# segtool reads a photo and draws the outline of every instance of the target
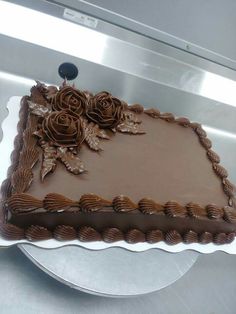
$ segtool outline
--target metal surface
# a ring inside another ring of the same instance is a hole
[[[89,89],[94,92],[105,89],[131,103],[139,102],[149,107],[157,107],[162,111],[170,111],[179,116],[186,116],[207,126],[210,138],[214,141],[214,149],[219,152],[222,158],[222,163],[230,172],[232,181],[236,181],[236,176],[234,162],[236,158],[236,126],[235,122],[236,110],[236,99],[235,88],[236,76],[235,72],[207,61],[169,47],[120,28],[99,22],[97,30],[82,27],[76,24],[72,27],[74,36],[63,36],[60,32],[60,37],[51,44],[50,40],[53,33],[49,32],[50,27],[42,23],[38,26],[35,18],[35,24],[30,25],[34,38],[34,42],[29,38],[24,42],[18,39],[0,35],[1,50],[0,55],[0,100],[2,105],[0,109],[1,117],[5,117],[7,113],[4,106],[10,96],[27,94],[33,78],[60,85],[60,80],[57,74],[58,65],[65,61],[69,61],[76,64],[80,70],[80,77],[75,81],[75,85],[83,89]],[[34,247],[27,251],[41,267],[46,267],[48,272],[61,277],[66,267],[68,274],[73,256],[53,251],[48,254],[55,254],[62,259],[66,256],[67,264],[59,265],[56,270],[56,255],[47,257],[44,251],[34,251]],[[93,260],[94,273],[100,257],[100,263],[110,267],[119,261],[119,256],[123,256],[122,260],[124,267],[128,252],[124,251],[119,255],[119,250],[101,252],[88,252],[79,256],[75,255],[74,262]],[[37,1],[41,6],[41,12],[53,12],[56,17],[62,17],[63,8],[48,4],[44,6],[44,1]],[[186,256],[181,258],[181,254],[172,256],[172,262],[180,256],[179,264],[184,264],[187,270],[193,261],[190,253],[189,265]],[[140,263],[150,263],[149,257],[156,251],[143,252],[144,257],[140,259]],[[192,312],[184,305],[187,301],[180,296],[182,305],[186,313]],[[218,263],[218,272],[226,271],[223,263]],[[141,277],[147,290],[149,285],[147,277]],[[80,44],[81,50],[75,50],[75,37]],[[176,274],[171,278],[177,278],[183,269],[178,270],[176,265]],[[151,306],[155,304],[150,297],[149,312],[153,310]],[[17,22],[17,15],[14,25],[21,26],[22,19]],[[45,26],[37,33],[34,27]],[[103,40],[97,41],[95,47],[93,41],[96,37]],[[105,260],[106,253],[111,255],[110,260]],[[208,268],[211,269],[211,259],[208,259]],[[221,304],[220,308],[227,311],[227,307]],[[89,288],[84,281],[82,288]],[[138,273],[142,274],[143,269],[138,268]],[[94,278],[89,278],[87,282],[92,282]],[[212,290],[216,288],[212,280]],[[63,21],[66,28],[69,22]],[[117,287],[115,292],[122,294]],[[49,44],[45,43],[45,39],[49,39]],[[210,296],[215,296],[210,289]],[[99,274],[101,280],[102,274],[100,269]],[[39,38],[36,34],[40,34],[44,34]],[[61,47],[60,43],[64,43],[65,47]],[[194,281],[200,283],[195,276]],[[206,279],[207,273],[201,278]],[[3,30],[8,31],[3,24]],[[164,280],[159,286],[164,286]],[[8,18],[12,22],[12,15]],[[93,285],[92,289],[99,289]],[[174,280],[168,279],[169,283]],[[113,285],[109,280],[110,287]]]
[[[20,249],[39,267],[49,275],[63,283],[71,287],[85,292],[102,296],[119,297],[125,297],[142,295],[159,290],[171,284],[180,278],[190,269],[197,259],[199,253],[188,251],[174,254],[155,250],[140,253],[130,252],[123,249],[113,248],[96,252],[77,247],[66,247],[54,250],[45,250],[27,245],[19,245]]]
[[[165,45],[105,22],[99,22],[96,29],[91,29],[62,19],[64,8],[48,3],[43,7],[44,1],[36,2],[41,4],[40,9],[45,13],[28,11],[29,9],[23,7],[14,10],[11,3],[0,2],[1,9],[0,30],[4,35],[1,35],[1,53],[0,68],[6,72],[17,73],[22,76],[55,82],[60,83],[56,70],[59,64],[66,61],[71,61],[80,67],[80,76],[74,83],[85,89],[89,87],[95,91],[107,89],[114,94],[131,102],[140,102],[147,106],[157,106],[163,111],[171,111],[177,115],[186,115],[191,119],[236,133],[235,114],[236,98],[235,94],[236,84],[236,75],[235,71],[230,70],[187,53]],[[23,20],[32,21],[30,28],[19,21]],[[57,35],[64,32],[71,35],[62,38]],[[47,68],[42,66],[41,62],[35,62],[36,58],[43,60]],[[5,35],[21,38],[27,42],[10,38]],[[51,16],[44,14],[53,11],[55,16]],[[13,16],[17,20],[14,24],[10,22]],[[226,126],[224,122],[225,118],[229,119]],[[36,1],[26,1],[34,5]],[[224,117],[220,114],[224,110]],[[214,110],[214,119],[211,118]],[[18,51],[17,56],[13,51]],[[79,44],[75,44],[75,39]]]
[[[235,4],[234,0],[227,0],[226,3],[219,0],[206,1],[200,0],[197,2],[193,0],[183,0],[179,3],[172,0],[150,0],[146,1],[138,0],[87,0],[45,0],[48,4],[48,12],[53,15],[58,14],[58,10],[54,6],[54,10],[50,9],[50,3],[66,6],[74,10],[87,13],[89,16],[100,18],[98,26],[100,28],[106,21],[110,22],[110,29],[117,25],[156,40],[160,43],[167,43],[171,48],[175,47],[183,51],[199,56],[236,70],[234,28],[235,30]],[[46,4],[42,5],[43,0],[36,1],[34,0],[7,0],[11,2],[24,5],[44,11]]]
[[[174,314],[178,313],[185,314],[223,314],[235,314],[235,305],[236,275],[235,268],[236,256],[232,256],[218,252],[218,253],[207,255],[201,255],[191,269],[180,279],[171,285],[157,292],[150,294],[133,298],[110,298],[100,297],[78,291],[60,283],[46,274],[37,267],[16,247],[0,250],[0,276],[1,280],[0,293],[1,313],[14,314],[30,314],[34,313],[41,314],[75,314],[79,313],[88,314],[124,314]]]

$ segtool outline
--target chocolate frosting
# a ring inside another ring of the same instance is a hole
[[[72,115],[79,117],[85,112],[85,110],[87,103],[87,99],[86,94],[70,86],[65,86],[59,90],[51,100],[52,106],[54,111],[68,110]]]
[[[199,137],[203,138],[207,137],[207,133],[206,132],[202,127],[200,124],[199,127],[198,125],[195,129],[196,134],[197,133]]]
[[[44,105],[42,106],[47,106],[47,101],[45,95],[45,84],[44,86],[39,82],[35,82],[37,83],[36,86],[33,86],[30,91],[31,91],[31,99],[34,103],[38,103]]]
[[[223,217],[224,213],[223,209],[218,207],[214,204],[210,204],[206,206],[207,214],[210,219],[219,219]]]
[[[212,147],[212,143],[211,142],[208,138],[204,137],[199,137],[201,144],[205,147],[203,148],[210,149]]]
[[[88,104],[86,114],[89,120],[94,122],[98,124],[101,128],[112,128],[116,127],[119,123],[121,119],[122,115],[122,111],[124,110],[124,106],[122,102],[117,98],[113,97],[110,93],[104,91],[97,94],[93,97],[90,98]]]
[[[125,234],[125,238],[128,243],[132,243],[134,244],[140,242],[145,242],[146,238],[145,240],[145,234],[139,230],[137,229],[132,229],[126,232],[128,233]]]
[[[1,198],[4,199],[8,199],[6,198],[10,197],[12,190],[11,180],[12,179],[8,178],[4,180],[1,186]]]
[[[21,193],[19,194],[13,194],[6,202],[7,207],[11,210],[12,213],[18,213],[29,212],[34,210],[38,208],[42,208],[43,206],[43,202],[28,194]]]
[[[226,239],[227,237],[225,233],[218,233],[220,234],[216,234],[213,238],[213,242],[216,244],[220,244],[218,245],[223,244],[227,243],[226,242]]]
[[[104,241],[110,243],[118,241],[124,240],[124,236],[122,232],[117,228],[106,228],[102,233],[102,237]]]
[[[183,241],[188,244],[195,243],[199,242],[198,241],[198,237],[197,233],[191,230],[189,230],[189,231],[185,233],[183,237]]]
[[[140,211],[144,214],[155,214],[164,212],[164,207],[160,204],[157,203],[150,199],[144,198],[140,200],[138,204],[139,208]]]
[[[121,195],[114,198],[112,204],[115,211],[120,212],[129,212],[134,210],[137,209],[137,205],[132,202],[128,197]]]
[[[91,227],[84,226],[79,229],[78,234],[79,241],[98,241],[103,240],[110,243],[116,241],[125,240],[129,243],[137,243],[146,241],[150,243],[155,243],[163,240],[168,244],[176,244],[183,240],[186,243],[198,242],[198,238],[200,243],[205,244],[212,242],[219,244],[231,243],[235,238],[235,232],[226,233],[224,232],[217,233],[213,235],[211,232],[204,232],[199,234],[194,231],[190,230],[184,233],[183,238],[178,231],[174,230],[167,231],[164,238],[162,231],[155,229],[150,230],[145,233],[138,229],[131,229],[126,232],[124,232],[118,228],[106,228],[101,232]],[[0,224],[0,233],[2,237],[8,240],[18,240],[26,238],[30,241],[46,240],[53,237],[60,241],[73,240],[77,238],[76,230],[74,227],[65,225],[58,225],[52,233],[48,228],[36,225],[33,225],[28,228],[27,227],[25,233],[23,228],[8,223],[8,224]]]
[[[161,113],[159,117],[161,118],[159,119],[162,119],[168,122],[174,122],[175,120],[175,118],[173,114],[171,113]]]
[[[199,242],[202,244],[207,244],[213,241],[213,237],[212,233],[208,232],[203,232],[199,237]]]
[[[164,240],[164,236],[162,231],[160,230],[151,230],[146,233],[146,240],[147,242],[153,244],[151,243],[156,243]]]
[[[165,235],[165,240],[167,244],[172,245],[177,244],[181,242],[182,242],[182,238],[180,234],[175,230],[172,230],[168,231]]]
[[[164,207],[165,207],[165,214],[170,217],[185,217],[187,212],[186,213],[186,209],[176,202],[174,201],[170,201],[166,203]]]
[[[53,233],[55,239],[61,241],[66,241],[73,240],[77,238],[77,233],[75,229],[76,228],[71,227],[71,226],[60,225],[56,227]]]
[[[62,195],[55,193],[49,193],[51,194],[47,194],[43,202],[43,207],[48,211],[55,212],[66,211],[70,210],[71,212],[71,208],[80,206],[79,205],[78,202],[75,202],[67,198]]]
[[[140,212],[159,215],[145,218],[165,218],[167,223],[171,225],[171,220],[179,219],[185,221],[189,220],[189,224],[198,230],[197,221],[196,224],[186,216],[202,219],[203,224],[213,230],[207,219],[215,220],[219,220],[219,229],[228,231],[214,234],[214,241],[226,243],[234,238],[234,232],[229,232],[230,230],[234,230],[234,226],[228,226],[224,229],[224,224],[231,223],[235,217],[234,209],[229,207],[223,210],[212,204],[208,205],[204,208],[196,204],[189,204],[185,207],[176,202],[172,201],[165,204],[164,209],[166,217],[163,214],[163,206],[144,198],[137,205],[131,201],[128,197],[120,196],[114,198],[113,202],[104,200],[96,195],[92,197],[88,194],[84,194],[79,201],[73,201],[61,195],[55,193],[51,193],[45,197],[43,202],[34,197],[31,201],[26,194],[20,198],[20,196],[31,183],[31,169],[36,162],[37,154],[33,149],[36,142],[32,135],[33,131],[37,124],[37,116],[27,120],[27,111],[21,108],[21,118],[18,127],[19,134],[15,141],[15,150],[12,155],[12,166],[9,170],[9,176],[15,171],[11,181],[5,184],[5,191],[13,189],[16,197],[10,199],[9,208],[12,207],[12,211],[14,215],[20,217],[19,212],[36,210],[35,214],[30,215],[34,216],[38,215],[37,206],[41,205],[44,209],[50,212],[67,209],[75,206],[82,210],[81,215],[98,210],[104,212],[114,210],[118,212],[126,212],[126,215],[131,215],[135,218]],[[127,232],[127,228],[107,227],[103,230],[95,223],[94,228],[90,227],[80,227],[78,235],[83,241],[99,240],[103,238],[109,241],[114,241],[118,238],[125,238],[128,242],[133,243],[145,241],[157,241],[157,237],[161,238],[160,230],[156,229],[154,224],[148,231],[148,223],[144,231],[130,226],[132,229]],[[214,152],[209,149],[210,145],[210,141],[206,138],[206,134],[199,124],[195,123],[188,124],[189,120],[183,118],[175,119],[173,115],[169,113],[160,114],[158,110],[145,110],[145,113],[155,118],[160,118],[168,122],[175,122],[180,125],[192,127],[207,151],[208,158],[216,164],[214,169],[217,175],[223,179],[222,182],[226,194],[232,198],[235,194],[235,187],[226,178],[224,168],[218,165],[220,159]],[[69,235],[75,237],[75,228],[71,226],[66,226],[61,224],[55,228],[34,225],[26,229],[26,237],[31,240],[39,240],[54,237],[65,238]],[[125,113],[124,109],[129,107],[120,101],[123,109],[121,113],[121,118],[117,118],[117,123],[124,123],[124,128],[132,131],[128,132],[135,134],[134,130],[142,121],[133,114],[141,112],[139,105],[134,105],[132,110]],[[199,230],[184,232],[179,229],[175,230],[175,224],[173,229],[164,230],[166,242],[172,244],[177,243],[183,239],[189,243],[195,239],[198,234]],[[67,121],[67,115],[71,116],[73,121],[77,121],[80,114],[77,109],[71,110],[72,104],[69,104],[63,112],[66,117],[58,121],[58,130],[56,127],[56,135],[59,130],[64,130],[64,120]],[[48,96],[41,90],[36,88],[32,90],[33,92],[31,100],[44,106],[48,106],[46,98]],[[104,112],[100,112],[100,118],[111,112],[112,105],[104,104]],[[24,228],[12,229],[13,237],[15,232],[18,232],[18,236],[24,237]],[[50,131],[43,131],[44,136],[47,132],[53,135],[53,139],[49,139],[48,135],[45,137],[53,142],[55,140],[54,127]],[[103,98],[115,98],[108,93],[104,92],[98,97]],[[204,243],[206,237],[213,234],[201,233],[201,239]],[[5,237],[12,237],[11,233],[5,233]],[[11,227],[6,224],[9,232]],[[51,213],[44,213],[45,217]],[[93,106],[97,110],[99,106]],[[132,130],[132,124],[136,125]],[[122,127],[116,129],[122,131]],[[22,151],[20,157],[18,151]],[[9,195],[10,191],[4,194]],[[21,204],[25,197],[25,202]],[[50,230],[54,230],[54,235]],[[18,165],[20,159],[20,168]],[[20,190],[17,190],[19,184]],[[24,216],[27,218],[30,214]],[[121,214],[120,217],[126,217]],[[29,130],[25,129],[26,125]],[[125,116],[126,121],[123,120]]]
[[[188,119],[184,117],[180,117],[175,120],[179,125],[180,125],[184,127],[186,127],[190,126],[190,123],[189,119]]]
[[[13,189],[14,193],[22,193],[26,191],[29,187],[33,179],[33,174],[31,169],[23,168],[17,168],[19,169],[15,171],[12,176],[11,182]]]
[[[156,119],[160,118],[161,113],[160,112],[158,109],[150,108],[152,109],[145,109],[144,112],[145,113],[153,118],[157,118]]]
[[[26,168],[33,168],[37,161],[38,161],[39,157],[39,152],[38,148],[34,147],[30,147],[25,149],[20,153],[20,157],[19,162],[21,166],[21,167]]]
[[[213,163],[213,168],[216,173],[219,177],[223,179],[227,177],[228,177],[228,173],[226,169],[220,165],[216,163]]]
[[[14,164],[18,164],[19,155],[19,151],[20,151],[23,144],[22,135],[23,134],[19,134],[15,137],[14,144],[14,148],[15,148],[11,154],[10,156],[11,162],[14,166]]]
[[[225,206],[224,209],[224,218],[227,222],[232,223],[236,223],[236,209],[233,208],[228,206]]]
[[[3,238],[9,240],[20,240],[24,238],[24,231],[23,229],[12,224],[2,224],[1,222],[0,227],[0,233]]]
[[[58,193],[50,193],[46,195],[42,201],[30,195],[22,193],[16,193],[8,199],[6,203],[7,207],[12,213],[17,214],[35,211],[37,213],[37,209],[41,210],[38,212],[77,212],[81,211],[85,213],[90,213],[99,211],[108,213],[109,212],[126,213],[133,212],[136,214],[140,212],[145,215],[152,215],[161,216],[165,215],[170,218],[183,218],[188,217],[198,219],[224,220],[228,222],[234,222],[236,214],[236,210],[232,207],[228,206],[221,208],[213,204],[208,204],[205,208],[195,203],[189,203],[185,206],[180,205],[177,201],[168,201],[164,206],[150,199],[145,198],[140,200],[137,205],[131,201],[128,197],[122,195],[115,197],[112,201],[104,199],[94,194],[83,194],[79,201],[72,200]]]
[[[199,218],[206,217],[207,215],[206,209],[202,207],[198,204],[194,203],[191,202],[186,205],[188,216],[189,214],[189,217],[195,218]]]
[[[226,243],[228,244],[234,241],[235,237],[235,233],[233,232],[232,232],[226,235]]]
[[[30,227],[26,229],[25,234],[26,239],[30,241],[35,241],[46,240],[52,238],[52,233],[47,228],[35,225],[34,226],[30,226]]]
[[[223,188],[226,194],[230,197],[235,196],[236,193],[236,189],[235,185],[232,184],[229,180],[224,178],[222,182],[223,182]]]
[[[139,104],[135,104],[128,106],[128,109],[138,114],[141,114],[144,110],[143,106]]]
[[[84,226],[84,227],[79,228],[78,234],[79,240],[83,242],[100,241],[102,239],[100,233],[98,232],[93,228],[88,226]]]
[[[36,137],[34,136],[33,135],[33,134],[35,130],[36,129],[31,127],[26,129],[25,130],[23,134],[24,142],[24,146],[26,146],[26,148],[30,147],[34,147],[36,145],[37,141]]]
[[[207,151],[207,155],[210,160],[215,163],[220,163],[220,158],[215,152],[210,149]]]
[[[196,122],[191,122],[190,127],[195,131],[198,129],[196,128],[201,128],[201,124]]]
[[[49,114],[43,121],[42,125],[42,129],[43,133],[49,141],[52,141],[53,145],[67,147],[80,146],[83,141],[83,135],[81,125],[81,120],[76,117],[71,115],[69,111],[63,110],[65,111],[56,111]]]
[[[112,203],[96,195],[92,194],[85,194],[81,196],[79,203],[79,205],[82,211],[87,212],[93,212],[98,211],[104,208],[104,207],[108,207],[112,205]]]

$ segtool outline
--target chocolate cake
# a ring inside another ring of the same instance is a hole
[[[220,158],[211,148],[212,144],[200,124],[191,122],[185,117],[176,118],[172,113],[161,113],[156,109],[148,109],[139,104],[130,105],[106,92],[95,94],[64,84],[59,88],[38,83],[31,90],[31,95],[22,98],[18,128],[18,134],[15,140],[8,176],[1,186],[2,210],[3,217],[0,227],[2,237],[11,240],[25,239],[32,241],[54,238],[61,241],[76,239],[83,241],[101,241],[111,242],[124,240],[130,243],[145,242],[153,243],[164,241],[169,244],[201,242],[221,244],[233,242],[236,229],[235,186],[227,179],[228,173],[220,164]]]

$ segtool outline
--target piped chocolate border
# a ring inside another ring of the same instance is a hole
[[[8,240],[21,240],[26,239],[31,242],[43,240],[48,240],[53,238],[59,241],[68,241],[77,239],[82,242],[103,241],[109,243],[120,241],[125,241],[132,244],[143,242],[147,242],[151,244],[163,241],[170,245],[174,245],[183,242],[187,244],[196,243],[207,244],[211,242],[218,245],[231,243],[235,238],[235,232],[227,233],[219,233],[213,234],[209,232],[205,232],[198,234],[190,229],[182,235],[177,230],[170,230],[165,233],[157,229],[152,229],[145,233],[137,229],[131,229],[126,232],[124,232],[117,228],[106,228],[101,232],[100,232],[89,226],[83,226],[77,229],[73,227],[64,225],[59,225],[52,231],[44,227],[36,225],[32,225],[25,229],[19,227],[12,224],[1,224],[0,229],[1,235]]]

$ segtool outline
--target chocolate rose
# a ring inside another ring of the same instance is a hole
[[[81,116],[84,112],[86,107],[87,102],[87,98],[85,94],[81,91],[77,90],[70,86],[64,86],[66,87],[61,88],[56,95],[52,100],[52,106],[53,110],[57,111],[64,110],[68,110],[72,113],[70,114],[77,116],[77,117]]]
[[[90,98],[88,104],[86,114],[88,118],[88,119],[98,124],[100,127],[105,128],[114,128],[120,122],[122,114],[122,112],[124,109],[124,104],[118,99],[114,97],[110,94],[107,92],[101,92]]]
[[[43,121],[42,126],[42,130],[44,134],[49,140],[53,142],[54,145],[67,147],[78,146],[82,143],[83,139],[83,134],[81,126],[81,120],[71,115],[67,111],[56,111],[49,114]]]

